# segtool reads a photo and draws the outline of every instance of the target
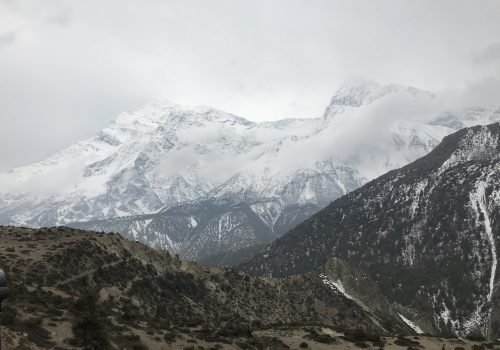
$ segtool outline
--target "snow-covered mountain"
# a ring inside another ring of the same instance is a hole
[[[94,137],[75,144],[43,161],[0,174],[0,223],[33,226],[65,225],[78,222],[86,228],[114,230],[159,248],[166,248],[190,258],[242,248],[272,240],[336,198],[359,187],[368,180],[412,161],[432,150],[444,136],[463,127],[500,120],[500,111],[489,108],[470,108],[453,111],[436,109],[433,94],[415,88],[396,85],[385,85],[360,80],[347,83],[336,92],[322,119],[290,119],[271,122],[257,123],[208,107],[188,107],[161,101],[152,102],[134,113],[124,113]]]
[[[313,270],[333,255],[363,269],[375,280],[390,302],[414,310],[407,317],[423,328],[426,332],[466,335],[478,332],[493,339],[500,337],[500,290],[498,265],[500,242],[500,122],[489,125],[463,129],[447,137],[431,153],[404,167],[390,172],[337,200],[277,240],[241,267],[244,271],[262,275],[282,276],[293,275]]]

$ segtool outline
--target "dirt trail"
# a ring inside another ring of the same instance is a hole
[[[88,270],[81,273],[73,276],[65,280],[59,282],[53,287],[58,287],[76,280],[80,278],[89,276],[95,273],[98,269],[111,267],[115,266],[120,263],[121,263],[121,260],[120,260],[105,264],[95,269]]]

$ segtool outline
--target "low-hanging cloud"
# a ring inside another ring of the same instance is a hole
[[[0,35],[0,50],[3,46],[7,46],[10,45],[14,43],[16,38],[16,32],[14,31],[9,31],[11,32],[7,32]]]
[[[487,46],[483,49],[473,55],[473,61],[478,64],[500,64],[500,42],[496,42]]]
[[[386,96],[360,108],[346,106],[343,111],[327,120],[317,122],[318,131],[297,128],[297,135],[290,135],[275,129],[258,127],[238,130],[221,128],[215,125],[203,126],[178,134],[181,147],[167,155],[159,168],[164,175],[171,176],[188,173],[189,169],[196,168],[197,174],[203,178],[217,184],[225,181],[236,174],[253,173],[257,170],[267,169],[277,175],[286,176],[300,169],[313,167],[314,163],[329,160],[353,166],[369,178],[374,178],[387,169],[385,155],[393,154],[394,142],[393,135],[402,132],[396,128],[410,129],[418,124],[427,123],[444,113],[460,113],[464,108],[473,107],[496,108],[500,105],[499,94],[500,80],[488,80],[469,85],[462,89],[435,94],[420,92],[415,96],[404,90]],[[224,145],[225,139],[244,140],[253,146],[236,153],[233,147]],[[403,153],[399,156],[410,158],[390,159],[399,164],[404,164],[410,159],[414,159],[415,155]]]
[[[499,108],[500,80],[488,79],[470,84],[465,88],[433,94],[422,91],[414,95],[403,89],[399,92],[390,94],[360,108],[344,106],[342,112],[324,119],[315,119],[296,127],[293,134],[286,128],[281,129],[268,123],[253,123],[235,128],[230,124],[209,122],[202,117],[185,124],[188,128],[178,130],[172,140],[175,144],[174,148],[166,152],[156,168],[157,180],[173,178],[179,175],[190,177],[194,168],[197,176],[214,185],[221,184],[236,174],[256,173],[277,176],[287,176],[300,169],[315,167],[315,163],[327,160],[353,166],[368,178],[374,178],[387,169],[385,155],[392,154],[394,144],[393,133],[401,132],[397,128],[411,128],[417,124],[426,123],[447,112],[459,112],[469,107]],[[77,159],[66,168],[58,168],[42,176],[37,176],[24,183],[7,183],[13,178],[0,176],[1,190],[20,190],[40,194],[54,194],[68,192],[80,181],[84,161]],[[403,158],[390,160],[399,164],[404,164],[416,156],[401,154]]]
[[[392,0],[352,2],[314,0],[310,1],[262,0],[245,2],[218,0],[211,2],[197,0],[167,1],[111,0],[104,3],[97,1],[48,0],[42,3],[36,0],[18,1],[0,1],[0,121],[4,137],[0,138],[0,171],[41,159],[78,140],[87,138],[104,126],[120,112],[137,108],[151,99],[158,97],[190,105],[210,105],[256,121],[280,119],[286,117],[320,117],[333,92],[347,77],[358,74],[382,82],[395,82],[432,90],[459,89],[476,80],[498,76],[498,66],[494,63],[497,53],[500,3],[496,1],[424,1],[406,2]]]

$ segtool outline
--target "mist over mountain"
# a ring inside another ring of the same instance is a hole
[[[456,110],[442,110],[443,104],[435,94],[411,87],[396,85],[382,85],[369,81],[357,79],[346,82],[333,97],[321,119],[292,119],[257,123],[208,107],[193,108],[162,101],[154,102],[133,113],[124,113],[91,139],[79,142],[45,160],[1,174],[0,223],[33,226],[71,225],[80,228],[118,232],[157,248],[166,249],[190,259],[200,259],[213,255],[270,242],[334,200],[387,171],[400,167],[426,154],[436,146],[444,136],[464,127],[500,120],[500,111],[490,107],[469,107]]]

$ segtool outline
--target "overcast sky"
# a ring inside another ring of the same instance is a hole
[[[177,103],[213,106],[252,120],[270,120],[288,117],[316,117],[321,115],[330,98],[342,81],[351,77],[363,77],[381,82],[401,83],[435,91],[461,88],[500,77],[500,1],[421,1],[392,1],[236,0],[165,1],[143,0],[0,1],[0,170],[41,159],[73,142],[90,136],[123,111],[132,110],[155,98],[164,98]]]

